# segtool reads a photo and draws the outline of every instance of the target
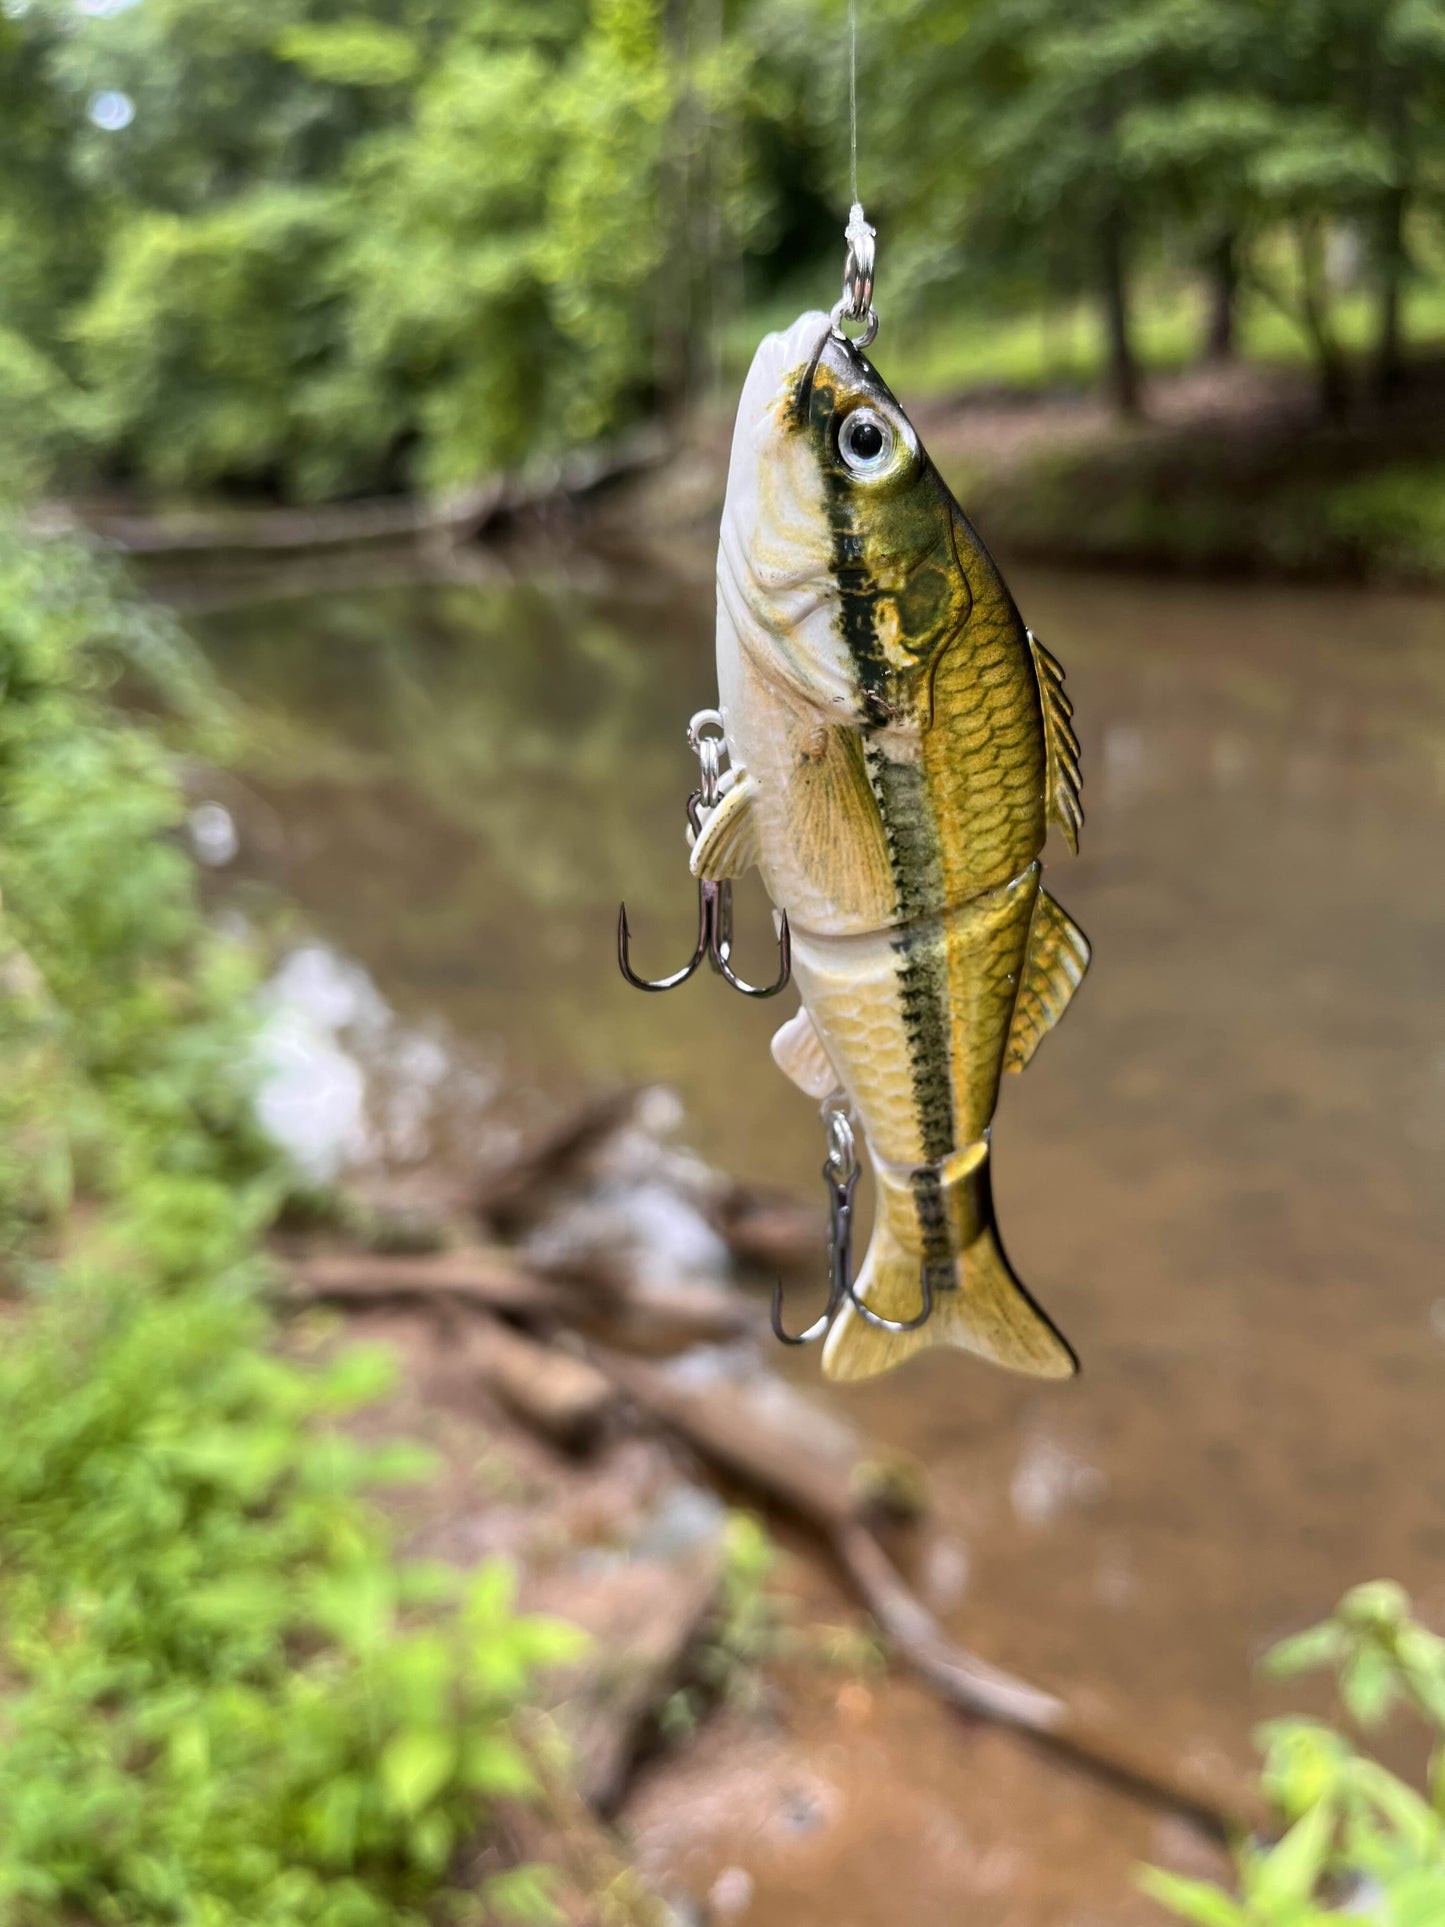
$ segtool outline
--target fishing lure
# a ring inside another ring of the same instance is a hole
[[[990,1181],[990,1130],[1004,1070],[1021,1070],[1069,1003],[1090,961],[1087,939],[1041,883],[1041,857],[1050,820],[1076,851],[1081,823],[1079,749],[1059,664],[1022,622],[999,571],[864,350],[873,337],[872,232],[854,207],[843,298],[831,314],[809,313],[759,346],[743,389],[732,446],[718,561],[718,709],[693,720],[704,777],[689,806],[701,907],[699,943],[688,967],[650,988],[671,988],[704,959],[751,995],[775,995],[792,972],[803,1005],[772,1040],[777,1065],[828,1112],[833,1271],[827,1311],[795,1343],[826,1335],[823,1370],[836,1380],[872,1377],[930,1344],[956,1345],[1025,1373],[1063,1378],[1078,1368],[1071,1348],[1012,1271],[995,1224]],[[755,866],[781,915],[779,980],[759,990],[731,970],[731,881]],[[875,1224],[860,1275],[851,1277],[850,1234],[857,1165],[850,1114],[862,1125],[877,1183]],[[619,920],[619,957],[631,982],[627,922]],[[868,322],[856,342],[843,329],[848,317]]]

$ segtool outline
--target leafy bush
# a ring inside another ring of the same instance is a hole
[[[1445,572],[1445,463],[1395,463],[1335,488],[1328,501],[1325,513],[1333,533],[1356,548],[1368,564],[1374,564],[1383,572],[1434,579]]]
[[[1335,1669],[1344,1710],[1359,1728],[1376,1728],[1399,1706],[1424,1718],[1434,1746],[1423,1797],[1342,1734],[1315,1721],[1282,1718],[1261,1728],[1264,1790],[1287,1824],[1281,1839],[1269,1849],[1248,1842],[1238,1851],[1239,1900],[1210,1885],[1151,1869],[1143,1877],[1144,1888],[1185,1920],[1207,1927],[1325,1927],[1339,1917],[1338,1901],[1381,1927],[1438,1927],[1445,1918],[1445,1642],[1412,1620],[1408,1597],[1392,1582],[1374,1582],[1349,1592],[1331,1619],[1275,1648],[1267,1664],[1281,1678],[1324,1666]]]
[[[34,547],[0,526],[0,1226],[6,1281],[0,1378],[0,1917],[17,1927],[174,1921],[214,1927],[389,1927],[429,1918],[462,1842],[484,1837],[487,1802],[529,1793],[533,1773],[512,1725],[536,1667],[575,1645],[569,1630],[514,1614],[505,1569],[460,1575],[398,1561],[364,1488],[419,1472],[415,1451],[359,1446],[336,1423],[385,1387],[386,1361],[363,1353],[291,1362],[274,1354],[259,1236],[285,1181],[251,1124],[247,958],[206,927],[181,839],[185,805],[157,726],[107,700],[108,685],[122,672],[186,712],[190,734],[220,727],[217,705],[168,624],[124,600],[106,569],[71,546]],[[467,1898],[474,1917],[544,1918],[545,1884],[526,1871]]]

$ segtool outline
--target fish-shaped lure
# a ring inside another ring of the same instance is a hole
[[[697,835],[691,862],[698,877],[733,878],[754,865],[791,926],[793,967],[803,1006],[772,1041],[778,1065],[811,1096],[844,1091],[867,1137],[879,1194],[872,1240],[854,1290],[870,1310],[899,1323],[917,1315],[926,1276],[934,1314],[913,1332],[882,1331],[846,1304],[829,1331],[823,1367],[836,1380],[873,1376],[928,1344],[957,1345],[1024,1372],[1062,1378],[1077,1369],[1072,1350],[1012,1272],[994,1224],[989,1131],[1004,1069],[1021,1069],[1070,1000],[1090,960],[1086,938],[1042,887],[1040,857],[1051,818],[1075,849],[1080,823],[1078,747],[1058,664],[1024,626],[994,563],[923,449],[911,424],[864,354],[813,312],[759,346],[744,388],[734,433],[718,563],[718,677],[733,780]]]

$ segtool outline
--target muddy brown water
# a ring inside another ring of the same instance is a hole
[[[928,1462],[952,1555],[933,1589],[950,1627],[969,1645],[1182,1757],[1242,1778],[1256,1720],[1298,1701],[1253,1670],[1271,1640],[1322,1615],[1351,1583],[1389,1574],[1445,1626],[1445,602],[1427,594],[1201,585],[1017,571],[1012,584],[1027,618],[1065,663],[1083,740],[1087,820],[1080,859],[1050,847],[1050,884],[1093,939],[1094,970],[1026,1077],[1009,1080],[994,1136],[998,1210],[1016,1265],[1076,1344],[1085,1372],[1072,1386],[1039,1385],[942,1353],[872,1386],[825,1394],[868,1429]],[[693,932],[679,814],[692,767],[681,737],[688,713],[714,699],[706,566],[569,564],[544,556],[473,582],[401,582],[266,598],[190,618],[225,678],[268,717],[273,762],[259,784],[285,884],[316,931],[361,962],[404,1015],[432,1015],[540,1087],[656,1079],[682,1094],[690,1139],[719,1165],[814,1196],[821,1148],[815,1109],[774,1071],[766,1040],[792,1001],[753,1007],[707,978],[658,999],[629,991],[611,961],[616,903],[626,895],[643,969],[671,969]],[[1045,1767],[1019,1768],[1016,1742],[965,1731],[900,1686],[891,1699],[873,1686],[776,1770],[820,1778],[852,1819],[791,1840],[739,1793],[706,1842],[672,1839],[668,1796],[643,1788],[637,1819],[643,1855],[702,1884],[736,1860],[752,1880],[725,1890],[746,1922],[1113,1924],[1157,1918],[1129,1889],[1130,1860],[1175,1850],[1158,1825]],[[740,944],[744,967],[769,968],[761,904],[747,903]]]

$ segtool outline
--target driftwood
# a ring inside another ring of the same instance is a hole
[[[605,1419],[618,1403],[618,1392],[611,1380],[592,1363],[530,1338],[491,1317],[477,1316],[467,1321],[462,1338],[466,1362],[517,1416],[558,1444],[570,1449],[581,1448],[597,1436]]]
[[[682,1388],[661,1370],[637,1360],[593,1351],[597,1364],[641,1409],[687,1441],[708,1463],[793,1514],[821,1537],[896,1653],[934,1694],[959,1711],[1014,1728],[1136,1797],[1185,1817],[1217,1840],[1260,1826],[1264,1818],[1236,1797],[1182,1777],[1169,1762],[1149,1757],[1137,1747],[1078,1718],[1065,1701],[970,1654],[950,1640],[901,1577],[860,1509],[856,1476],[824,1459],[799,1453],[794,1436],[771,1431],[757,1403],[731,1385]]]
[[[476,1195],[476,1208],[483,1222],[502,1235],[514,1235],[539,1220],[556,1191],[577,1180],[588,1160],[632,1122],[642,1093],[634,1088],[622,1088],[589,1098],[483,1178]],[[729,1181],[701,1202],[702,1213],[739,1263],[767,1271],[794,1270],[819,1262],[824,1251],[824,1212],[784,1191]]]
[[[566,1323],[612,1343],[648,1350],[676,1350],[690,1344],[727,1342],[757,1328],[757,1311],[745,1298],[712,1287],[631,1282],[607,1272],[540,1275],[512,1255],[492,1247],[476,1246],[429,1254],[333,1254],[301,1260],[292,1266],[286,1294],[294,1301],[360,1305],[419,1300],[466,1306],[538,1324]]]
[[[416,1257],[359,1256],[312,1259],[295,1268],[293,1297],[363,1303],[417,1297],[546,1326],[565,1322],[591,1337],[586,1357],[601,1378],[691,1447],[713,1468],[786,1511],[819,1536],[897,1654],[933,1694],[962,1713],[1008,1726],[1140,1799],[1187,1818],[1215,1839],[1263,1827],[1266,1818],[1235,1788],[1222,1792],[1077,1715],[1064,1699],[987,1663],[953,1642],[909,1588],[878,1539],[866,1458],[856,1450],[830,1453],[735,1384],[683,1385],[655,1365],[618,1351],[609,1340],[648,1325],[647,1296],[614,1284],[589,1291],[531,1273],[509,1254],[482,1248]],[[757,1316],[747,1302],[696,1288],[675,1288],[652,1296],[697,1337],[736,1336],[739,1315],[754,1328]],[[543,1349],[514,1334],[513,1358]],[[516,1396],[523,1416],[534,1388]]]
[[[84,529],[129,552],[153,558],[228,554],[281,555],[440,538],[451,543],[467,542],[503,519],[585,496],[607,482],[655,464],[665,452],[665,439],[657,430],[648,430],[558,459],[529,476],[490,479],[436,500],[386,498],[311,509],[235,509],[223,512],[152,516],[50,506],[35,517],[36,532],[46,534]]]
[[[464,1247],[437,1253],[413,1254],[346,1253],[314,1256],[292,1266],[286,1294],[294,1300],[361,1305],[420,1298],[445,1303],[472,1304],[484,1310],[538,1320],[576,1315],[576,1298],[563,1286],[540,1277],[507,1254],[487,1247]]]
[[[574,1178],[582,1162],[632,1121],[641,1093],[634,1087],[623,1087],[592,1097],[527,1143],[514,1156],[485,1175],[476,1195],[478,1216],[500,1232],[513,1234],[535,1221],[552,1190]]]
[[[825,1214],[821,1206],[808,1207],[790,1193],[733,1182],[722,1191],[707,1216],[738,1262],[763,1271],[794,1270],[822,1263],[825,1250]]]

